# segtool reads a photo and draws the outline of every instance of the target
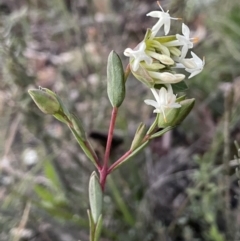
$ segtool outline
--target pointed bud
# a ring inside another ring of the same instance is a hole
[[[34,89],[28,90],[28,92],[32,98],[35,103],[38,107],[43,113],[52,115],[56,113],[60,110],[60,104],[57,98],[55,93],[47,89],[43,88],[39,89]]]
[[[163,114],[159,115],[158,120],[158,127],[160,128],[164,128],[170,126],[172,126],[172,124],[176,118],[177,118],[180,111],[181,107],[179,108],[173,108],[165,110],[165,119]]]
[[[181,101],[178,103],[182,106],[180,108],[176,109],[170,109],[165,111],[166,118],[165,120],[163,115],[159,115],[158,120],[158,127],[160,128],[164,128],[170,126],[175,126],[180,124],[188,115],[192,109],[194,105],[195,101],[195,99],[189,99]]]
[[[187,99],[185,100],[184,100],[180,102],[181,106],[180,111],[177,117],[172,123],[173,126],[180,124],[188,115],[192,109],[195,103],[195,99]]]
[[[139,124],[141,125],[139,125],[134,137],[134,138],[132,142],[130,150],[132,151],[139,147],[141,144],[143,139],[146,134],[147,131],[146,126],[145,124],[141,123]]]

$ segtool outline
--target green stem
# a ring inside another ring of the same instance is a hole
[[[121,157],[109,167],[108,172],[109,175],[117,166],[121,164],[121,162],[123,162],[132,152],[133,151],[129,150]]]

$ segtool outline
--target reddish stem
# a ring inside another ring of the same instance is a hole
[[[117,166],[127,158],[132,152],[131,150],[128,150],[126,153],[115,162],[110,166],[107,172],[109,174],[114,170],[116,166]]]
[[[114,107],[112,111],[111,119],[109,127],[107,143],[105,152],[104,161],[103,165],[100,171],[100,183],[102,187],[103,191],[104,189],[104,188],[106,180],[108,173],[107,168],[108,170],[108,164],[111,148],[113,136],[113,133],[115,125],[117,114],[118,108],[116,107]]]
[[[126,153],[115,162],[110,166],[107,173],[109,174],[119,165],[132,153],[132,150],[128,150]],[[149,134],[147,134],[143,139],[141,143],[142,143],[142,144],[150,139],[151,135]]]

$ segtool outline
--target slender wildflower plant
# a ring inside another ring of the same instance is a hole
[[[184,95],[177,98],[176,92],[182,92],[188,88],[184,81],[186,77],[182,69],[191,74],[187,78],[192,78],[203,70],[205,60],[200,59],[195,53],[191,51],[191,58],[186,58],[188,50],[193,48],[196,38],[191,38],[189,28],[182,22],[182,34],[168,35],[171,25],[171,19],[177,24],[180,19],[171,17],[169,13],[164,11],[158,2],[160,10],[150,12],[146,15],[158,19],[157,22],[151,29],[147,29],[144,39],[133,49],[129,48],[125,48],[124,55],[129,58],[129,63],[124,72],[122,62],[117,53],[113,51],[109,54],[107,68],[107,92],[112,108],[112,113],[109,126],[108,136],[105,153],[103,159],[97,156],[88,139],[81,121],[78,117],[69,112],[58,95],[47,88],[32,89],[28,91],[33,100],[42,112],[52,115],[57,119],[67,125],[76,139],[85,154],[94,165],[96,169],[90,177],[89,186],[89,195],[90,209],[88,210],[90,229],[90,241],[98,241],[100,236],[102,225],[102,202],[107,176],[143,149],[148,144],[150,140],[161,136],[165,133],[181,123],[190,112],[194,105],[194,99],[186,99]],[[156,115],[155,119],[148,129],[144,123],[140,123],[137,129],[130,148],[117,160],[110,165],[109,160],[113,136],[118,110],[125,98],[125,84],[130,73],[131,73],[153,93],[155,100],[144,100],[146,104],[154,107],[153,111]],[[164,36],[162,36],[162,27]],[[181,73],[177,71],[181,69]]]

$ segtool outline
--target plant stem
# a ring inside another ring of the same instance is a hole
[[[113,136],[113,133],[115,125],[117,114],[118,109],[117,107],[113,107],[110,124],[109,127],[107,143],[105,152],[104,161],[102,168],[100,171],[100,183],[102,187],[103,191],[104,189],[104,188],[106,180],[108,173],[108,164],[111,148]]]
[[[132,152],[131,150],[128,150],[126,153],[115,162],[110,166],[107,172],[109,174],[113,171],[116,166],[117,166],[129,156]]]
[[[114,170],[116,166],[120,165],[122,161],[123,162],[129,155],[131,155],[134,150],[128,150],[126,153],[115,162],[110,166],[107,172],[109,174]],[[151,135],[149,134],[145,135],[145,136],[142,141],[142,145],[145,141],[146,142],[150,139]]]

